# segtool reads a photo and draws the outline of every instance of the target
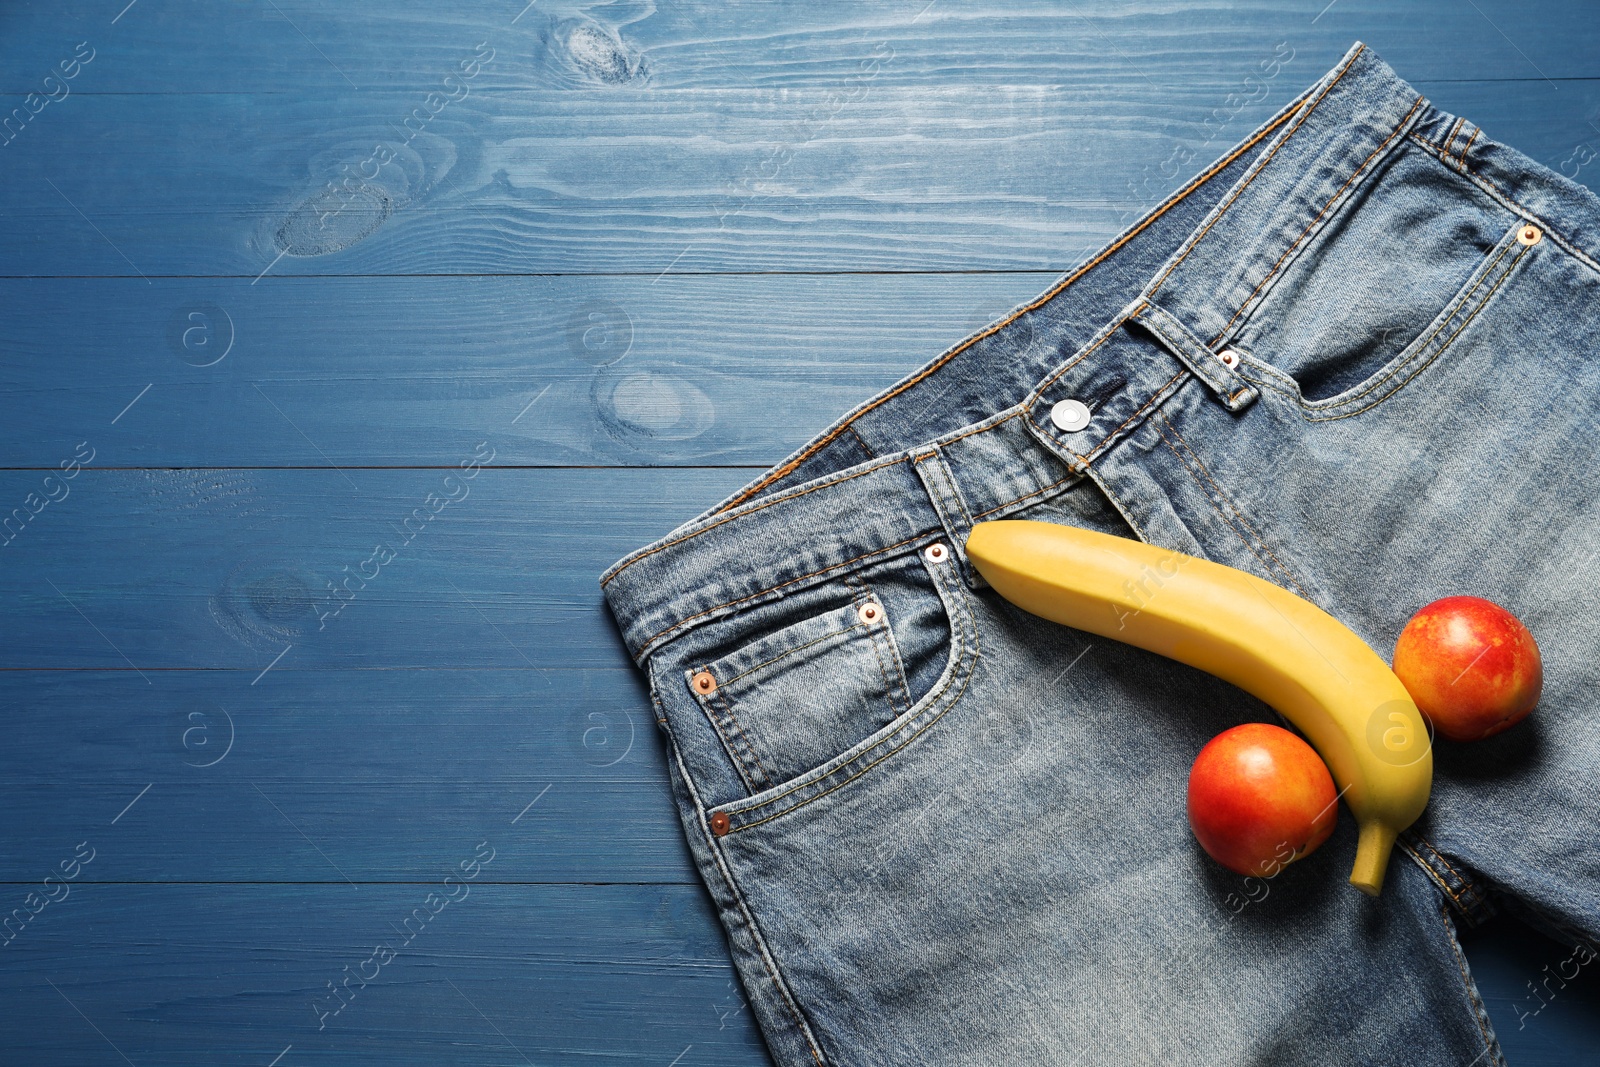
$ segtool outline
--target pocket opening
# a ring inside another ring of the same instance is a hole
[[[1417,349],[1438,317],[1472,288],[1516,219],[1503,207],[1427,153],[1407,143],[1294,255],[1237,332],[1234,345],[1295,383],[1303,402],[1317,405],[1350,394]]]

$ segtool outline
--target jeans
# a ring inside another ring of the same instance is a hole
[[[1456,938],[1456,927],[1508,908],[1574,946],[1600,939],[1600,670],[1600,498],[1591,473],[1600,386],[1600,200],[1428,102],[1359,43],[1314,87],[1045,293],[863,405],[744,490],[608,570],[601,584],[630,651],[647,674],[687,840],[721,917],[750,1003],[779,1065],[1500,1064],[1500,1052]],[[1544,700],[1526,723],[1471,746],[1437,741],[1431,806],[1396,849],[1381,898],[1370,899],[1345,883],[1356,839],[1348,811],[1325,846],[1270,880],[1242,879],[1209,860],[1192,838],[1183,810],[1188,767],[1208,738],[1243,721],[1276,721],[1273,711],[1230,685],[1168,659],[1027,616],[988,590],[962,550],[973,523],[1007,517],[1073,524],[1150,542],[1256,573],[1321,605],[1387,658],[1406,619],[1427,601],[1458,592],[1488,597],[1522,617],[1542,645]],[[1051,419],[1064,398],[1086,407],[1087,420]]]

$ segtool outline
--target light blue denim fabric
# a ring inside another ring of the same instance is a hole
[[[1038,299],[852,413],[754,485],[607,572],[603,587],[629,647],[648,674],[684,825],[770,1049],[781,1065],[1498,1064],[1501,1056],[1456,939],[1455,926],[1510,907],[1569,942],[1600,940],[1600,715],[1596,715],[1600,509],[1592,458],[1600,398],[1600,200],[1427,102],[1359,44],[1333,71],[1241,145]],[[961,551],[972,523],[1005,516],[1071,523],[1145,540],[1251,571],[1321,604],[1387,657],[1405,620],[1426,601],[1457,592],[1490,597],[1525,619],[1545,652],[1545,698],[1527,723],[1470,747],[1438,742],[1432,804],[1395,853],[1379,900],[1346,885],[1355,839],[1348,812],[1326,846],[1269,882],[1237,878],[1204,856],[1185,823],[1185,778],[1196,752],[1220,730],[1273,712],[1229,685],[1157,656],[1026,616],[983,587]],[[1062,398],[1090,408],[1088,426],[1066,433],[1049,416]]]

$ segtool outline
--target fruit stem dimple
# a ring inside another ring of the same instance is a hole
[[[1373,821],[1362,824],[1359,832],[1356,855],[1349,883],[1370,896],[1378,896],[1383,884],[1387,863],[1397,836],[1395,829],[1381,822]]]

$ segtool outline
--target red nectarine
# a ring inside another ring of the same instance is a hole
[[[1205,745],[1195,759],[1188,782],[1187,811],[1192,830],[1206,852],[1228,869],[1246,876],[1270,877],[1290,862],[1314,851],[1332,834],[1337,818],[1337,795],[1331,775],[1317,752],[1296,734],[1272,724],[1249,723],[1222,732]]]
[[[1543,680],[1541,656],[1533,636],[1515,615],[1491,601],[1473,596],[1451,596],[1432,602],[1417,612],[1402,630],[1395,649],[1394,670],[1421,711],[1440,734],[1454,741],[1476,741],[1506,729],[1524,718],[1538,702]]]

